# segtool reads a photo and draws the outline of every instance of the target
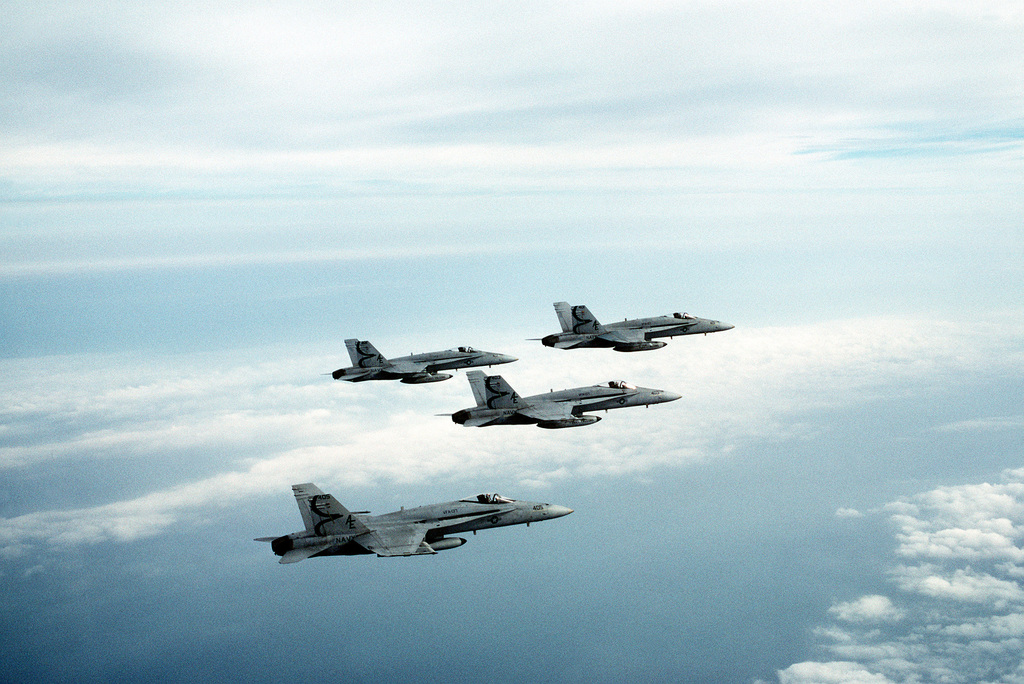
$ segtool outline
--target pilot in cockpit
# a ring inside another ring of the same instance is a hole
[[[496,493],[494,494],[480,494],[476,497],[479,503],[513,503],[513,501]]]

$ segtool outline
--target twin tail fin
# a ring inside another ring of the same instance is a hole
[[[387,364],[387,360],[369,341],[354,339],[345,339],[345,341],[353,366],[359,368],[376,368],[381,367]]]
[[[555,302],[554,306],[563,333],[584,334],[602,332],[604,328],[597,320],[585,305],[570,306],[567,302]]]
[[[471,385],[478,407],[484,407],[492,409],[511,408],[517,408],[523,405],[521,398],[511,386],[499,375],[487,376],[483,371],[468,371],[466,375]]]
[[[359,517],[349,511],[330,494],[325,494],[313,483],[294,484],[292,488],[307,532],[317,536],[346,535],[356,535],[370,532]]]

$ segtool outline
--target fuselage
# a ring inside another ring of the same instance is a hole
[[[465,539],[449,538],[445,535],[520,524],[528,524],[561,517],[573,513],[571,508],[545,503],[513,500],[496,494],[484,494],[472,498],[405,509],[377,516],[360,515],[359,519],[372,533],[421,526],[427,526],[425,540],[436,551],[454,548],[465,543]],[[360,543],[361,534],[340,534],[324,537],[304,531],[287,535],[289,548],[300,548],[304,545],[321,545],[326,542],[332,544],[315,556],[358,555],[373,553]]]
[[[662,342],[650,342],[650,340],[661,337],[671,338],[676,336],[712,333],[732,329],[732,325],[715,320],[699,318],[688,314],[672,314],[672,315],[632,319],[599,325],[597,330],[581,332],[587,326],[585,321],[571,331],[548,335],[541,340],[545,346],[567,349],[590,347],[603,348],[614,348],[621,351],[639,351],[657,349],[666,345]]]
[[[694,317],[684,314],[641,318],[605,324],[604,329],[609,330],[642,330],[647,338],[664,337],[671,337],[692,334],[704,334],[732,329],[734,326],[714,320]]]
[[[381,515],[364,517],[365,524],[372,529],[393,525],[428,523],[435,534],[440,535],[536,522],[563,516],[571,513],[572,509],[562,506],[545,503],[513,500],[497,495],[479,495],[471,499],[466,499],[411,508]],[[490,501],[479,501],[480,496],[488,497]]]
[[[525,397],[523,401],[532,406],[544,402],[568,403],[573,406],[572,413],[578,415],[584,412],[604,410],[634,406],[642,406],[673,401],[680,398],[680,395],[662,390],[635,386],[613,381],[607,384],[568,389]],[[613,387],[612,384],[620,384],[620,387]]]
[[[531,415],[533,409],[545,409],[544,404],[568,405],[570,410],[561,412],[578,417],[587,412],[663,403],[678,400],[681,395],[663,390],[636,386],[620,381],[611,381],[604,384],[556,391],[520,398],[516,406],[503,408],[473,407],[461,410],[452,415],[453,422],[464,424],[471,421],[484,425],[539,424],[543,427],[572,427],[597,422],[597,417],[586,420],[568,420],[560,422],[557,417],[549,420]]]
[[[471,347],[461,347],[456,349],[416,354],[386,360],[383,365],[363,365],[344,368],[332,372],[333,378],[356,382],[375,380],[402,380],[413,383],[424,383],[446,380],[453,376],[446,374],[438,374],[439,371],[496,365],[514,362],[518,358],[508,355],[477,350]]]
[[[426,364],[425,371],[430,372],[441,370],[453,370],[463,368],[497,365],[516,361],[517,357],[491,352],[479,351],[469,347],[457,349],[417,354],[390,360],[393,366],[401,363]]]

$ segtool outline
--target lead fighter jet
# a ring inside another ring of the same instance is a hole
[[[612,347],[615,351],[632,352],[657,349],[666,346],[666,342],[652,341],[653,338],[716,332],[732,329],[732,325],[713,320],[698,318],[687,313],[675,313],[671,315],[628,320],[601,325],[585,305],[570,306],[567,302],[555,302],[554,306],[563,332],[549,335],[540,339],[545,346],[565,349],[572,349],[584,347]]]
[[[442,351],[417,354],[391,359],[385,358],[368,340],[346,339],[345,341],[353,366],[336,370],[332,374],[332,378],[355,382],[399,379],[402,383],[417,384],[437,382],[449,379],[453,375],[437,371],[470,367],[487,366],[513,362],[518,360],[513,356],[477,350],[471,347],[463,347]]]
[[[555,429],[588,425],[598,422],[601,418],[597,416],[583,416],[582,412],[603,410],[668,402],[679,399],[681,395],[662,390],[639,387],[623,381],[611,381],[606,384],[562,390],[521,398],[500,375],[488,376],[480,371],[468,371],[467,376],[478,405],[452,414],[452,420],[467,427],[480,427],[503,424],[534,424],[542,428]]]
[[[463,538],[445,536],[449,534],[519,524],[528,524],[571,514],[573,510],[564,506],[514,500],[495,494],[481,494],[475,497],[402,510],[377,516],[347,511],[332,495],[325,494],[313,483],[304,483],[291,486],[305,525],[305,530],[278,537],[262,537],[255,541],[270,542],[274,553],[281,557],[280,563],[290,564],[315,556],[354,555],[374,553],[381,557],[435,554],[439,551],[459,547],[467,541]]]

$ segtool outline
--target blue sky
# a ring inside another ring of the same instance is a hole
[[[905,682],[1024,681],[1024,410],[1024,228],[1022,11],[1018,2],[750,3],[746,2],[530,4],[185,3],[172,9],[131,3],[8,3],[0,24],[0,582],[4,678],[83,681],[278,680],[292,667],[347,681],[530,679],[549,681]],[[369,338],[387,356],[467,344],[520,357],[501,372],[522,395],[619,378],[683,394],[673,404],[613,413],[584,430],[464,429],[441,416],[473,403],[465,378],[428,386],[335,383],[323,374],[346,364],[345,337]],[[350,507],[381,512],[488,491],[571,506],[576,513],[555,523],[482,532],[461,548],[426,559],[329,558],[283,567],[254,537],[290,532],[300,525],[288,485],[312,480]],[[736,329],[641,354],[550,350],[528,340],[557,330],[552,301],[585,302],[601,320],[683,311],[731,322]]]

